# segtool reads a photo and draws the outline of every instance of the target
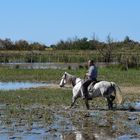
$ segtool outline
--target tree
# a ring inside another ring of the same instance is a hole
[[[129,37],[130,36],[126,36],[124,39],[124,43],[128,43],[131,42],[131,41]]]
[[[114,49],[113,43],[113,39],[111,38],[110,33],[107,37],[107,43],[102,46],[101,44],[101,46],[97,46],[97,49],[104,58],[104,61],[109,63],[110,61],[111,63],[113,49]]]
[[[23,40],[18,40],[20,41],[15,42],[15,49],[18,50],[28,50],[29,45],[27,41]]]
[[[3,44],[5,49],[8,50],[12,50],[14,46],[13,42],[9,39],[7,37],[4,41],[3,39]]]
[[[33,42],[35,43],[30,44],[29,49],[32,50],[46,50],[44,49],[48,47],[37,42]]]
[[[3,40],[0,39],[0,48],[1,50],[6,48],[5,47]]]

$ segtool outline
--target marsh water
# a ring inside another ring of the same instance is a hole
[[[97,108],[99,109],[92,108],[88,111],[84,108],[67,109],[67,107],[47,106],[38,104],[34,104],[29,106],[22,105],[4,104],[0,104],[0,140],[88,140],[140,140],[140,102],[135,102],[133,103],[127,103],[123,104],[123,107],[118,109],[114,111],[110,111],[106,108]],[[15,83],[9,82],[7,83],[0,83],[1,89],[6,90],[15,90],[19,89],[36,87],[41,86],[50,86],[46,83],[33,83],[17,82]],[[130,106],[132,111],[129,110]]]
[[[0,104],[0,140],[7,140],[11,139],[18,140],[88,140],[94,140],[92,139],[99,140],[125,140],[123,139],[130,140],[128,139],[134,140],[138,140],[140,137],[140,119],[139,121],[140,116],[139,112],[120,111],[96,110],[92,110],[88,111],[81,109],[71,109],[69,110],[64,108],[48,107],[40,105],[35,104],[31,106],[15,106],[4,104]]]
[[[33,82],[0,82],[0,90],[16,90],[21,89],[32,88],[44,86],[47,86],[47,83],[43,83]]]
[[[51,69],[49,68],[54,69],[77,69],[85,67],[87,64],[85,63],[51,63],[47,62],[49,63],[0,63],[0,66],[8,67],[13,68],[29,69]],[[117,64],[117,62],[107,63],[102,62],[98,62],[96,65],[99,67],[107,67],[105,66],[113,65]]]
[[[51,107],[35,104],[28,106],[8,104],[0,104],[0,140],[140,140],[140,112],[136,111],[131,112],[128,109],[128,106],[126,106],[127,109],[123,110],[110,111],[104,107],[104,109],[100,108],[97,110],[93,108],[89,111],[83,108],[67,109],[64,107],[51,106]],[[1,90],[13,90],[36,87],[43,86],[48,86],[48,83],[39,83],[17,82],[13,83],[11,82],[7,83],[0,83],[1,87],[0,91]],[[47,67],[39,65],[39,66],[34,65],[29,65],[29,68],[35,68],[33,69],[41,68],[46,68],[55,66],[53,65],[49,65],[48,63]],[[17,65],[17,64],[13,66],[19,68],[24,68],[24,65]],[[60,68],[63,67],[67,68],[70,64],[63,64],[63,66],[61,64]],[[133,105],[133,107],[139,108],[140,103],[138,103]],[[25,64],[25,68],[27,68],[27,64]],[[54,68],[59,68],[59,64],[58,66]]]

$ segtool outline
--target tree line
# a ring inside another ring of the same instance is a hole
[[[119,47],[129,48],[140,47],[140,43],[133,40],[128,37],[130,36],[126,36],[123,41],[114,41],[112,37],[109,35],[108,34],[106,41],[106,42],[99,41],[99,40],[94,38],[90,40],[87,38],[86,37],[82,38],[78,39],[80,38],[69,39],[65,41],[61,40],[56,44],[54,45],[49,46],[51,47],[58,50],[96,50],[106,48],[110,48],[108,47],[115,48],[121,48]]]
[[[25,40],[21,40],[13,42],[9,39],[3,39],[5,40],[0,39],[0,50],[17,50],[22,52],[20,54],[19,52],[15,54],[13,52],[15,51],[8,51],[1,51],[0,54],[0,61],[3,62],[56,62],[63,62],[67,63],[78,62],[84,62],[89,58],[96,60],[98,62],[106,62],[108,63],[113,62],[117,62],[122,65],[126,70],[130,67],[136,67],[136,68],[140,67],[140,43],[133,40],[126,36],[123,41],[114,41],[110,35],[108,35],[106,41],[107,42],[102,42],[94,38],[90,40],[87,38],[79,38],[69,39],[65,41],[61,40],[57,44],[48,46],[41,44],[37,42],[29,43],[29,42]],[[40,50],[38,51],[32,51],[34,50]],[[23,53],[22,51],[28,51]]]
[[[48,47],[47,46],[43,44],[37,42],[29,43],[29,42],[25,40],[21,40],[17,41],[14,42],[9,39],[0,39],[0,50],[17,50],[21,51],[26,50],[30,51],[31,50],[46,50],[44,49]]]
[[[102,53],[107,51],[108,52],[112,50],[112,49],[119,48],[138,48],[136,47],[140,48],[140,43],[130,39],[128,36],[125,37],[123,41],[114,41],[109,34],[107,37],[107,41],[105,42],[99,41],[98,39],[94,38],[89,40],[89,39],[85,37],[83,38],[77,38],[77,37],[73,39],[69,39],[65,41],[63,40],[61,40],[57,43],[53,45],[47,46],[47,45],[36,42],[30,43],[28,41],[24,40],[19,40],[14,42],[9,39],[0,39],[0,50],[20,50],[18,51],[27,50],[44,50],[47,48],[51,48],[57,50],[97,50],[101,52]],[[105,55],[107,54],[102,54]]]
[[[58,50],[94,50],[98,52],[99,52],[100,56],[102,56],[102,61],[107,63],[112,62],[114,61],[113,59],[115,56],[117,60],[115,60],[115,62],[118,62],[125,67],[126,67],[126,70],[129,67],[139,67],[140,65],[140,60],[139,62],[140,54],[138,53],[140,49],[140,43],[133,40],[128,37],[130,36],[126,36],[123,41],[114,41],[112,37],[109,35],[108,34],[106,41],[107,42],[101,42],[94,38],[90,40],[87,39],[89,38],[83,38],[79,39],[77,38],[73,40],[62,41],[62,40],[55,45],[51,46],[55,49]]]

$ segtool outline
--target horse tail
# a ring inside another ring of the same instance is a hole
[[[116,83],[112,82],[111,83],[111,84],[114,88],[115,89],[116,96],[116,102],[117,104],[121,104],[122,102],[122,97],[121,93],[122,93],[120,88]],[[120,91],[118,92],[116,92],[116,91]]]

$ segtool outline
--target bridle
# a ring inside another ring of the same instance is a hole
[[[63,87],[66,83],[66,74],[64,74],[61,79],[62,83],[60,86]]]
[[[66,84],[68,79],[67,78],[67,74],[66,73],[62,76],[61,81],[60,87],[61,86],[62,87]],[[76,84],[76,79],[78,78],[74,77],[71,77],[73,78],[69,79],[73,87],[80,82],[82,82],[81,78]]]

